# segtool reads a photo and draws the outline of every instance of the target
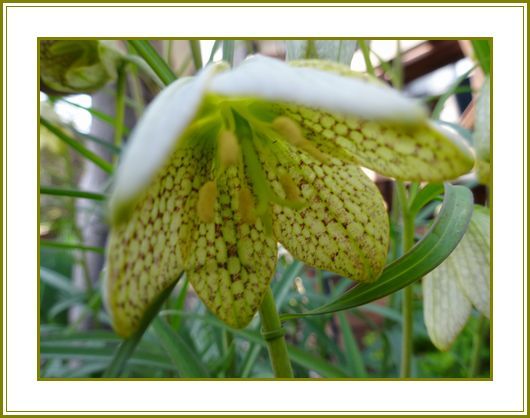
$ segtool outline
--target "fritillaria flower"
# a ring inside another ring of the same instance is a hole
[[[105,284],[106,300],[116,331],[125,337],[137,330],[146,311],[163,291],[173,285],[183,270],[199,297],[217,317],[233,327],[245,327],[257,311],[275,270],[278,241],[295,257],[314,267],[334,272],[357,281],[373,281],[378,277],[386,261],[389,236],[388,219],[382,195],[360,167],[365,167],[400,180],[440,181],[457,177],[473,168],[473,157],[458,136],[441,130],[429,121],[422,106],[381,83],[356,74],[337,64],[314,61],[287,63],[255,55],[230,71],[225,64],[210,65],[193,78],[179,80],[168,87],[153,101],[134,131],[117,172],[110,204],[111,234],[108,245],[107,276]]]

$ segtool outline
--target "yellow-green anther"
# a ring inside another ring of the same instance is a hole
[[[291,144],[303,150],[314,157],[321,162],[325,163],[328,159],[326,155],[319,150],[315,145],[306,139],[303,135],[300,126],[290,118],[285,116],[278,116],[272,123],[274,129]]]
[[[214,218],[215,203],[217,198],[217,187],[215,181],[209,181],[203,185],[199,191],[197,205],[197,213],[200,220],[205,223],[209,223],[213,222]]]
[[[279,174],[279,180],[287,199],[293,201],[300,201],[300,192],[296,184],[288,173],[284,172]]]
[[[224,169],[239,162],[240,153],[240,149],[239,144],[237,138],[233,132],[229,131],[222,131],[218,138],[218,153],[221,167]]]
[[[246,186],[242,186],[239,192],[239,211],[241,218],[242,223],[250,224],[254,224],[256,221],[255,207],[254,203],[254,199],[250,190]]]

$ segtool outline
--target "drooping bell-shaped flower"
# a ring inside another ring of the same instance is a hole
[[[335,272],[358,281],[371,281],[377,278],[386,261],[389,232],[385,205],[377,188],[359,167],[364,166],[388,176],[404,180],[440,181],[457,177],[473,167],[473,157],[460,139],[439,129],[427,120],[424,108],[392,89],[357,76],[345,67],[330,63],[300,62],[295,66],[256,55],[231,71],[223,64],[211,65],[192,78],[177,81],[164,90],[152,103],[133,133],[116,176],[110,207],[112,230],[108,246],[106,301],[116,332],[126,337],[137,329],[145,312],[162,291],[172,285],[183,270],[201,299],[221,320],[234,327],[243,327],[250,321],[258,308],[275,270],[278,241],[297,258],[315,267]]]

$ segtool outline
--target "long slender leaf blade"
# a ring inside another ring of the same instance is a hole
[[[178,78],[176,76],[163,58],[158,53],[152,45],[146,40],[128,40],[128,42],[147,63],[160,78],[165,85],[169,85]]]
[[[473,40],[471,41],[475,55],[481,67],[485,74],[489,74],[491,69],[491,61],[490,44],[490,40]]]
[[[361,352],[353,334],[345,312],[341,312],[337,314],[344,343],[346,361],[355,377],[366,377],[366,370]]]
[[[98,155],[94,153],[85,147],[78,141],[72,138],[44,118],[40,117],[40,123],[59,139],[67,144],[78,152],[84,157],[89,160],[108,173],[111,173],[113,170],[112,164],[111,164]]]
[[[415,217],[418,212],[428,203],[438,196],[442,194],[444,190],[443,184],[437,183],[431,183],[426,186],[419,191],[414,198],[409,206],[409,210],[410,216]]]
[[[173,330],[165,321],[157,317],[153,320],[152,325],[155,332],[162,346],[175,366],[179,371],[180,377],[189,377],[193,378],[204,377],[208,377],[208,371],[197,356],[194,349],[187,344],[178,333]]]
[[[444,201],[441,212],[426,236],[412,248],[409,252],[386,267],[378,280],[373,283],[358,285],[331,302],[307,313],[282,315],[282,320],[284,320],[312,315],[317,315],[341,311],[365,304],[381,298],[405,287],[422,277],[440,264],[454,249],[466,231],[473,209],[472,193],[465,187],[446,184]]]
[[[79,198],[102,201],[106,199],[106,196],[100,193],[86,191],[73,189],[60,188],[48,186],[40,186],[40,193],[48,195],[61,196]]]

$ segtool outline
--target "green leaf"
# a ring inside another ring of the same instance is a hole
[[[332,61],[341,63],[350,66],[354,53],[358,46],[356,40],[286,40],[287,58],[288,61],[304,59],[319,59]]]
[[[152,323],[153,328],[162,346],[179,372],[179,377],[189,377],[193,378],[204,377],[209,377],[208,371],[197,356],[195,348],[188,345],[177,332],[176,332],[163,320],[159,318],[155,318]]]
[[[222,43],[222,56],[223,60],[233,65],[234,52],[235,46],[235,41],[231,40],[223,40]]]
[[[445,187],[445,196],[441,212],[425,237],[412,248],[409,252],[386,267],[381,275],[375,282],[367,284],[360,284],[325,305],[311,311],[301,314],[292,314],[282,315],[282,320],[286,320],[311,315],[320,315],[344,310],[363,305],[393,293],[411,284],[438,266],[454,249],[464,234],[472,214],[473,206],[471,191],[464,186],[454,186],[447,183]]]
[[[439,119],[441,113],[448,98],[455,94],[457,90],[463,81],[468,78],[471,72],[475,70],[475,65],[473,67],[457,78],[447,91],[441,96],[436,105],[431,115],[433,119]]]
[[[330,364],[328,360],[315,356],[287,343],[289,358],[294,362],[308,369],[313,370],[318,373],[323,377],[329,378],[348,377],[344,371],[338,367]],[[193,318],[197,320],[226,330],[250,342],[258,345],[262,347],[266,347],[266,342],[257,331],[245,329],[235,329],[230,327],[212,315],[208,316],[184,311],[164,310],[160,315],[181,315],[186,317]]]
[[[78,141],[72,138],[65,133],[60,129],[45,119],[46,118],[41,117],[39,122],[59,139],[66,143],[78,152],[84,157],[92,162],[106,172],[110,174],[113,170],[112,164],[111,164],[102,158],[85,147]]]
[[[412,218],[415,218],[418,212],[428,203],[443,193],[444,189],[443,184],[437,183],[431,183],[423,188],[416,194],[409,207],[409,213]]]
[[[219,49],[222,45],[223,41],[221,40],[216,40],[214,43],[208,62],[208,64],[212,63],[214,59],[215,54]]]
[[[158,76],[166,86],[170,84],[177,79],[177,78],[171,69],[162,57],[156,51],[149,41],[145,40],[128,40],[127,42],[133,47],[138,54],[142,57]]]
[[[44,267],[40,267],[40,277],[42,282],[64,292],[69,295],[74,295],[80,292],[72,285],[70,279],[52,270],[48,269]]]
[[[69,105],[86,111],[90,113],[93,117],[102,121],[114,127],[115,123],[115,118],[94,108],[86,106],[64,99],[60,98],[59,100]],[[124,133],[129,133],[129,130],[127,126],[123,125],[122,128]],[[56,99],[51,97],[52,101]],[[84,137],[88,134],[83,134]]]
[[[54,187],[44,186],[40,186],[40,194],[60,196],[80,198],[102,201],[106,199],[106,196],[103,194],[73,189],[58,188]]]
[[[490,40],[471,40],[476,59],[477,59],[482,69],[486,75],[490,74],[491,61]]]
[[[119,345],[107,369],[105,370],[104,377],[119,377],[129,359],[133,354],[137,346],[141,340],[146,330],[151,322],[157,315],[164,301],[168,298],[181,275],[179,275],[176,281],[162,292],[152,303],[148,308],[143,317],[140,325],[137,331],[133,335],[126,339]]]
[[[346,361],[349,367],[352,371],[355,377],[366,377],[367,374],[362,355],[351,329],[351,328],[346,315],[343,311],[338,314],[339,324],[344,342]]]
[[[99,253],[103,254],[106,250],[102,247],[88,246],[80,244],[52,241],[44,239],[41,239],[40,242],[41,247],[55,248],[58,249],[73,250],[90,251]]]
[[[71,360],[76,359],[88,361],[107,361],[112,357],[114,349],[105,347],[82,347],[78,346],[53,344],[54,345],[41,344],[40,351],[41,359],[55,359],[55,358]],[[159,355],[138,350],[135,354],[130,357],[131,364],[136,365],[140,365],[176,371],[175,367],[165,358]]]

